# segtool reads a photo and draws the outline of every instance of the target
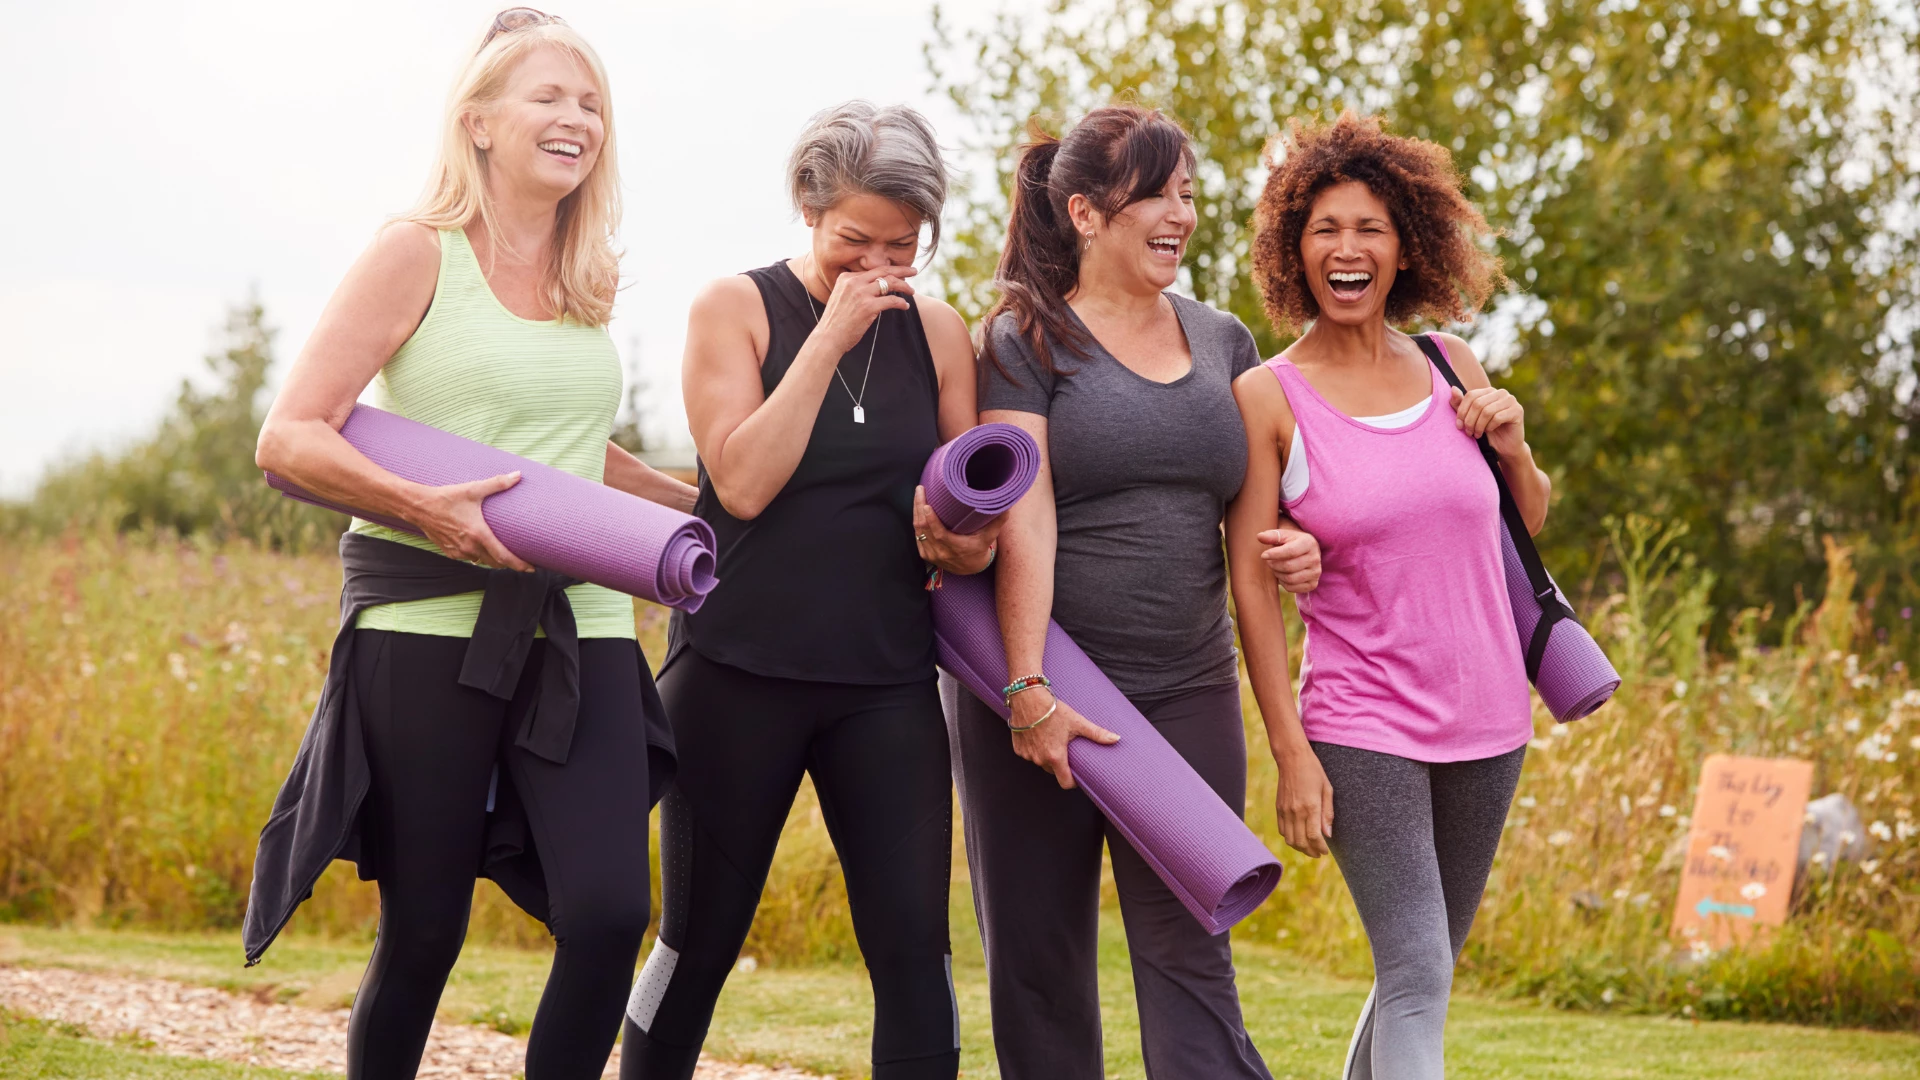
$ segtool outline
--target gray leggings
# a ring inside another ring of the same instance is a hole
[[[1430,763],[1316,741],[1312,746],[1333,788],[1334,826],[1329,843],[1368,934],[1377,976],[1358,1020],[1342,1076],[1347,1080],[1439,1080],[1444,1076],[1443,1035],[1454,967],[1477,911],[1524,759],[1525,746],[1493,758],[1451,763]]]

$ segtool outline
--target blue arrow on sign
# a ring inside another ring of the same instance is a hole
[[[1695,910],[1703,918],[1715,914],[1721,914],[1752,919],[1756,916],[1755,908],[1749,904],[1725,903],[1702,897],[1696,905]]]

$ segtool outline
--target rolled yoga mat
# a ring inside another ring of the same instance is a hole
[[[1575,618],[1564,617],[1553,623],[1534,680],[1535,691],[1559,722],[1570,722],[1586,717],[1604,705],[1621,685],[1621,678],[1593,638]],[[1540,601],[1534,596],[1527,570],[1516,546],[1510,529],[1503,520],[1501,534],[1505,578],[1522,650],[1531,642],[1542,612]],[[1567,601],[1555,582],[1554,589],[1563,605]]]
[[[1043,662],[1057,697],[1122,739],[1110,747],[1079,737],[1068,745],[1075,782],[1141,855],[1210,934],[1222,933],[1257,908],[1274,889],[1282,875],[1279,861],[1056,623],[1049,622]],[[1038,476],[1039,452],[1031,437],[1013,425],[979,426],[935,451],[922,475],[929,505],[944,522],[972,523],[972,532],[1018,500]],[[991,573],[946,577],[932,600],[939,665],[1001,717],[1010,715],[999,691],[1009,680]]]
[[[532,565],[688,612],[696,611],[715,584],[714,533],[705,521],[590,480],[376,408],[358,404],[340,431],[348,442],[377,465],[407,480],[436,487],[464,483],[516,471],[523,475],[515,486],[486,498],[481,510],[490,528],[511,552]],[[418,535],[420,531],[409,524],[327,501],[269,472],[266,481],[287,496]]]

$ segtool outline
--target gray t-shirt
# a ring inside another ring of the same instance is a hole
[[[1168,384],[1158,384],[1128,369],[1096,342],[1088,358],[1054,347],[1055,375],[1044,372],[1006,314],[992,328],[997,356],[1012,378],[983,359],[981,409],[1021,411],[1046,416],[1058,526],[1053,618],[1125,694],[1144,695],[1235,682],[1237,670],[1226,600],[1226,575],[1220,528],[1226,503],[1240,488],[1247,463],[1244,430],[1230,386],[1234,377],[1260,362],[1253,335],[1237,318],[1194,300],[1168,293],[1194,358],[1190,373]]]

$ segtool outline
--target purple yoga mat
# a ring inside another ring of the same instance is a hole
[[[1563,618],[1552,625],[1534,682],[1535,691],[1560,723],[1585,718],[1605,704],[1622,683],[1620,677],[1591,635],[1575,619]],[[1541,607],[1532,590],[1527,572],[1509,529],[1503,521],[1501,535],[1505,578],[1521,646],[1525,651],[1541,616]]]
[[[431,486],[461,484],[519,470],[523,477],[514,487],[486,498],[481,509],[490,528],[511,552],[532,565],[688,612],[696,611],[714,585],[714,533],[705,521],[590,480],[376,408],[358,404],[340,431],[347,441],[377,465],[408,480]],[[419,530],[408,524],[326,501],[269,472],[266,481],[287,496],[419,535]]]
[[[1049,622],[1043,662],[1057,696],[1094,722],[1122,736],[1112,747],[1077,737],[1068,747],[1075,782],[1141,855],[1210,934],[1222,933],[1256,909],[1275,888],[1282,873],[1278,860],[1056,623]],[[944,521],[983,521],[1016,502],[1037,476],[1039,449],[1025,432],[1008,424],[979,427],[935,451],[922,476],[929,504]],[[999,692],[1009,679],[991,573],[947,577],[932,598],[939,665],[1003,718],[1009,714]],[[1011,449],[1013,471],[1002,478],[1000,448]],[[977,472],[968,466],[975,454],[984,458]],[[966,479],[968,486],[955,489],[950,478]]]

